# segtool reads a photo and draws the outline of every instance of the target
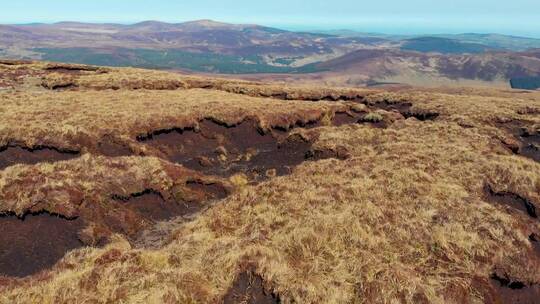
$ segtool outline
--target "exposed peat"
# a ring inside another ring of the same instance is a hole
[[[133,154],[133,152],[130,147],[126,144],[117,139],[110,135],[106,135],[98,142],[97,147],[98,152],[103,155],[111,157],[129,156]]]
[[[514,193],[508,192],[498,192],[494,191],[490,185],[486,184],[484,187],[484,191],[489,201],[492,201],[499,204],[507,206],[514,210],[517,210],[533,218],[538,218],[535,204],[534,204],[527,199],[518,195]]]
[[[258,128],[256,122],[252,120],[246,120],[236,125],[230,126],[220,124],[212,120],[206,119],[200,123],[198,129],[192,128],[174,128],[155,131],[137,138],[141,142],[145,143],[157,150],[169,160],[183,165],[188,168],[209,174],[221,176],[229,176],[239,173],[244,173],[255,179],[289,174],[293,168],[309,158],[312,142],[299,136],[288,136],[287,129],[276,128],[272,131],[264,132]],[[318,126],[321,122],[315,122],[299,123],[292,128],[300,126],[307,128]]]
[[[321,149],[311,149],[305,153],[305,160],[315,161],[325,159],[333,158],[341,160],[347,159],[351,156],[349,152],[344,146],[338,146],[333,149],[327,149],[329,148]]]
[[[225,198],[229,193],[223,186],[216,184],[205,184],[201,182],[190,181],[185,185],[190,191],[183,191],[178,196],[173,199],[166,200],[161,193],[152,189],[146,189],[142,192],[134,193],[128,196],[113,195],[112,199],[121,203],[122,207],[137,213],[139,217],[147,220],[156,221],[167,220],[179,216],[186,216],[198,212],[205,206],[208,200]]]
[[[45,67],[44,68],[45,71],[52,72],[62,73],[73,74],[77,75],[82,73],[83,72],[99,72],[100,74],[104,73],[108,73],[108,70],[104,68],[91,66],[82,65],[68,64],[64,64],[58,63],[56,64],[50,64]]]
[[[511,278],[507,275],[494,272],[490,278],[490,289],[489,300],[485,303],[539,303],[540,295],[540,284],[524,282],[520,280]],[[504,191],[500,192],[495,191],[488,183],[484,187],[484,191],[488,201],[496,203],[507,207],[510,212],[517,212],[528,215],[532,219],[538,219],[536,207],[531,201],[515,193]],[[534,259],[534,255],[540,256],[540,245],[536,236],[533,232],[529,237],[532,249],[532,255],[529,257]]]
[[[533,233],[532,232],[530,236],[529,234],[529,240],[533,249],[535,254],[540,258],[540,238],[537,234]]]
[[[503,129],[512,134],[514,139],[510,140],[506,139],[501,142],[514,153],[531,159],[537,162],[540,162],[540,130],[531,130],[527,128],[527,124],[525,121],[515,120],[497,122],[498,127]]]
[[[83,226],[82,220],[78,218],[74,219],[69,219],[43,212],[43,213],[28,214],[22,218],[17,217],[16,215],[10,214],[0,216],[0,275],[19,277],[30,275],[51,267],[63,257],[69,251],[83,246],[78,235]]]
[[[24,277],[52,267],[58,261],[69,251],[84,246],[104,246],[113,232],[122,234],[130,241],[134,241],[145,230],[151,227],[157,222],[171,219],[178,216],[186,216],[194,214],[206,206],[210,200],[222,198],[228,195],[229,191],[223,186],[217,183],[206,184],[201,181],[189,181],[183,186],[179,186],[175,191],[173,197],[166,199],[159,191],[148,189],[127,195],[112,195],[110,200],[98,203],[90,201],[83,202],[78,208],[76,218],[69,218],[45,212],[27,214],[22,218],[10,213],[0,216],[0,276],[17,277]]]
[[[540,163],[540,131],[531,132],[525,129],[521,130],[521,134],[519,136],[522,142],[522,145],[519,153],[524,156],[532,159]]]
[[[340,126],[344,125],[357,123],[360,121],[361,115],[357,114],[358,113],[340,112],[336,112],[334,118],[332,122],[334,126]]]
[[[229,193],[229,191],[221,185],[216,183],[205,183],[201,181],[189,181],[186,183],[186,187],[198,194],[202,194],[205,199],[221,199],[227,197]]]
[[[537,304],[540,300],[540,284],[530,284],[512,279],[505,275],[501,275],[494,273],[491,277],[491,284],[493,291],[492,297],[494,298],[494,303],[508,303],[531,304]]]
[[[380,109],[388,111],[394,111],[398,112],[404,116],[405,118],[409,118],[413,117],[421,121],[425,121],[434,120],[439,117],[440,114],[437,112],[424,110],[414,109],[412,103],[408,102],[398,102],[383,100],[385,101],[379,101],[374,103],[370,103],[366,102],[365,104],[373,108]]]
[[[396,111],[402,113],[409,111],[412,106],[412,103],[408,102],[398,102],[386,100],[382,100],[384,101],[370,102],[372,103],[366,103],[367,106],[370,106],[375,108],[384,110],[389,111]]]
[[[229,289],[223,299],[223,304],[236,304],[240,303],[245,304],[276,304],[280,303],[280,298],[274,293],[266,289],[265,290],[264,282],[261,276],[257,275],[252,272],[241,272],[238,276]]]
[[[198,204],[194,204],[171,202],[167,202],[159,192],[151,189],[147,189],[138,193],[134,193],[129,196],[125,196],[113,195],[113,199],[121,202],[126,208],[134,211],[140,214],[142,217],[156,221],[162,220],[166,220],[178,215],[188,214],[196,211]]]
[[[31,148],[17,145],[9,145],[0,147],[0,170],[16,164],[34,164],[42,162],[52,162],[72,159],[78,157],[79,153],[78,151],[62,149],[48,146],[39,146]]]
[[[529,236],[529,240],[536,255],[540,258],[540,238],[537,234],[533,233],[530,235]]]

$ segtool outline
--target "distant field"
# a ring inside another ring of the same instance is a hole
[[[403,50],[423,52],[435,52],[445,54],[457,54],[468,53],[472,54],[483,53],[491,48],[481,44],[461,42],[456,40],[443,38],[431,37],[421,37],[407,40],[401,48]]]
[[[540,88],[540,76],[535,76],[537,77],[530,77],[514,78],[510,80],[510,85],[511,83],[512,88],[519,89],[535,90]]]
[[[119,67],[129,66],[145,68],[160,69],[187,69],[195,71],[204,72],[235,74],[264,73],[309,73],[321,71],[314,64],[306,65],[301,67],[273,66],[264,62],[261,57],[255,55],[251,56],[235,56],[212,53],[197,53],[174,49],[164,50],[140,49],[106,49],[72,48],[63,49],[51,48],[36,48],[32,50],[43,55],[41,59],[49,61],[64,62],[97,65]]]

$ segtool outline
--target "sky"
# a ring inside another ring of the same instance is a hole
[[[295,30],[348,29],[366,32],[380,32],[392,34],[461,33],[465,32],[498,33],[540,37],[540,0],[514,0],[510,1],[492,0],[318,0],[236,0],[232,1],[202,0],[179,1],[155,0],[26,0],[12,1],[6,0],[0,10],[0,24],[13,24],[41,22],[49,23],[61,21],[132,23],[147,20],[156,20],[168,22],[180,22],[201,19],[209,19],[234,23],[253,23]]]

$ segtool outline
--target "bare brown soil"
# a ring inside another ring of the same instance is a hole
[[[175,216],[193,213],[200,209],[201,204],[188,202],[179,204],[177,203],[166,202],[162,195],[155,190],[148,189],[141,192],[132,194],[128,197],[125,197],[114,195],[113,199],[120,201],[128,208],[138,213],[143,217],[156,221],[169,219]]]
[[[143,190],[130,193],[125,190],[135,187],[133,177],[127,171],[131,169],[122,158],[112,161],[103,173],[94,173],[99,165],[87,167],[88,172],[77,170],[80,175],[68,186],[48,184],[48,180],[55,180],[56,176],[45,177],[48,168],[82,165],[93,158],[87,154],[71,162],[44,164],[37,165],[46,172],[35,171],[31,166],[21,167],[21,171],[28,170],[21,178],[8,181],[14,191],[4,188],[3,197],[6,202],[19,199],[20,191],[32,194],[21,201],[26,205],[19,211],[20,217],[9,211],[0,218],[0,250],[0,275],[24,277],[50,268],[69,251],[83,246],[106,246],[115,232],[133,243],[141,233],[158,222],[178,216],[192,215],[207,206],[210,201],[226,197],[231,191],[221,182],[207,178],[196,173],[179,167],[166,167],[163,173],[175,178],[175,185],[167,191],[154,187],[142,185]],[[122,179],[122,173],[127,183],[118,187],[111,185],[110,180]],[[99,179],[85,177],[86,174],[98,174]],[[5,169],[4,174],[8,174],[17,168]],[[90,192],[84,192],[83,187],[90,187]]]
[[[207,119],[199,123],[198,129],[189,128],[185,129],[177,128],[154,131],[146,135],[138,136],[138,140],[161,152],[168,159],[173,162],[179,163],[191,169],[209,174],[223,176],[229,176],[239,173],[244,173],[252,180],[258,180],[290,173],[295,166],[311,158],[320,159],[334,157],[338,155],[333,151],[324,151],[310,152],[312,140],[304,138],[298,135],[290,135],[285,129],[277,128],[266,132],[258,128],[256,122],[252,120],[245,120],[236,125],[226,125]],[[348,118],[350,114],[340,114],[339,118],[334,118],[335,124],[355,123],[357,119],[351,114],[352,119]],[[321,125],[319,121],[303,123],[298,123],[292,127],[312,128]],[[343,158],[346,153],[342,152],[338,157]],[[347,119],[342,118],[346,115]]]
[[[489,199],[499,204],[505,205],[510,207],[523,213],[533,218],[538,218],[536,204],[522,197],[517,194],[508,192],[495,192],[488,184],[485,187],[486,194],[488,195]]]
[[[507,276],[501,276],[497,274],[492,274],[492,285],[494,289],[494,296],[496,300],[492,303],[499,303],[534,304],[538,303],[540,296],[540,284],[534,284],[530,285],[523,282],[513,280]]]
[[[533,126],[530,122],[517,120],[511,120],[513,121],[499,123],[499,126],[507,131],[512,134],[517,143],[506,145],[515,153],[534,160],[540,162],[540,130],[532,130]],[[532,113],[526,112],[521,112],[521,113],[530,115]],[[532,112],[533,116],[536,113]]]
[[[109,69],[101,67],[85,65],[70,64],[56,63],[51,63],[45,66],[44,70],[53,72],[62,73],[74,74],[78,74],[82,72],[98,72],[101,74],[109,73]]]
[[[132,149],[124,143],[110,135],[106,135],[98,142],[96,151],[100,154],[111,157],[128,156],[133,154]]]
[[[538,257],[540,258],[540,238],[537,234],[533,233],[534,234],[529,235],[529,241],[530,241],[533,248]]]
[[[83,204],[78,212],[79,216],[73,219],[46,213],[27,214],[22,218],[10,214],[0,217],[0,275],[15,276],[23,277],[51,267],[69,251],[84,246],[102,246],[107,243],[110,232],[122,233],[132,240],[136,238],[140,232],[153,222],[165,220],[178,216],[190,215],[199,211],[204,207],[205,201],[222,198],[227,195],[228,190],[217,184],[210,184],[206,185],[200,182],[194,181],[187,185],[191,191],[184,193],[184,200],[166,200],[159,191],[148,189],[128,196],[112,195],[112,201],[98,206],[91,204]],[[92,231],[82,232],[85,227],[94,227]]]
[[[83,223],[81,219],[67,219],[59,216],[46,213],[39,213],[35,214],[28,214],[21,218],[14,215],[2,215],[0,218],[0,275],[21,277],[30,275],[51,267],[68,252],[74,249],[82,247],[83,243],[79,239],[79,233],[83,227]]]
[[[146,189],[140,192],[133,193],[126,196],[115,194],[111,194],[111,201],[96,208],[91,205],[83,205],[80,210],[81,218],[87,219],[87,221],[101,228],[93,231],[93,234],[89,235],[94,241],[94,243],[100,243],[109,236],[111,232],[124,234],[129,240],[135,240],[142,231],[158,221],[167,220],[179,216],[185,216],[193,214],[199,211],[207,205],[208,201],[226,197],[229,191],[220,185],[214,184],[210,184],[206,185],[202,183],[188,181],[183,188],[179,188],[172,197],[167,199],[158,191],[151,189]]]
[[[523,130],[520,136],[522,140],[522,146],[519,153],[526,157],[528,157],[540,163],[540,131],[530,132],[527,130]]]
[[[250,304],[276,304],[281,303],[279,297],[275,294],[265,289],[262,277],[251,272],[241,272],[236,279],[233,284],[227,292],[223,299],[223,304],[237,304],[241,303]]]
[[[65,150],[53,147],[32,147],[34,148],[23,147],[16,145],[8,145],[0,148],[0,170],[15,164],[35,164],[41,162],[51,162],[71,159],[79,156],[79,151]]]
[[[421,121],[432,120],[436,119],[440,114],[434,111],[414,109],[413,104],[409,102],[403,101],[392,101],[384,100],[372,103],[366,102],[364,103],[375,108],[381,109],[389,111],[396,111],[403,115],[406,119],[407,118],[413,117]]]
[[[340,126],[348,124],[359,123],[361,116],[355,113],[341,112],[339,112],[335,114],[333,121],[333,125],[336,126]]]
[[[130,194],[129,196],[113,195],[113,199],[122,203],[125,207],[138,213],[141,217],[155,221],[167,220],[177,216],[183,216],[193,214],[201,210],[204,206],[204,201],[215,199],[221,199],[227,196],[228,192],[224,187],[217,184],[205,184],[201,182],[193,181],[189,181],[185,186],[193,192],[182,201],[167,201],[160,192],[152,189],[147,189],[141,192]]]

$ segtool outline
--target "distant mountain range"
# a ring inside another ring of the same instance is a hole
[[[113,66],[129,66],[211,73],[220,73],[241,75],[259,73],[270,74],[276,79],[287,77],[296,81],[313,80],[345,85],[365,85],[391,82],[419,85],[432,85],[453,83],[492,84],[503,86],[522,82],[514,79],[529,79],[540,76],[540,51],[540,39],[488,34],[433,35],[429,36],[398,36],[350,31],[296,32],[256,25],[230,24],[207,20],[173,24],[155,21],[146,21],[130,25],[65,22],[50,24],[0,25],[0,57],[23,59],[33,59]]]
[[[530,49],[540,48],[540,39],[498,34],[493,33],[489,34],[468,33],[460,34],[409,35],[392,35],[376,33],[366,33],[348,30],[330,30],[326,31],[314,31],[317,33],[331,35],[336,35],[345,37],[368,38],[374,38],[383,40],[400,41],[412,39],[429,37],[432,38],[446,38],[457,42],[479,44],[490,48],[499,49],[504,49],[512,51],[524,51]]]

